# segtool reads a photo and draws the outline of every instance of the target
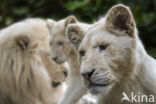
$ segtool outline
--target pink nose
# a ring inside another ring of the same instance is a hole
[[[91,77],[95,70],[96,69],[91,69],[93,70],[89,72],[81,73],[81,74],[85,79],[90,80]]]

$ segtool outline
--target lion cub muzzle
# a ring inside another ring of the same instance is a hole
[[[90,80],[91,77],[95,70],[96,69],[92,69],[92,71],[83,73],[80,74],[84,77],[82,78],[84,78],[88,80]]]
[[[83,82],[87,88],[89,88],[93,94],[96,93],[102,89],[103,89],[112,84],[113,80],[112,79],[112,75],[110,71],[100,69],[92,68],[94,69],[85,72],[81,72],[82,78],[83,78]]]

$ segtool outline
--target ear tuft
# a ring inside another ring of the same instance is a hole
[[[75,16],[71,15],[72,16],[69,16],[66,18],[64,26],[67,27],[68,25],[69,24],[78,22],[77,21],[77,20]]]
[[[50,31],[53,26],[54,26],[55,22],[55,21],[51,19],[47,19],[46,23],[47,21],[47,26],[49,29]]]
[[[15,39],[16,44],[17,44],[22,51],[24,51],[28,49],[30,45],[30,40],[27,36],[19,35],[21,36],[17,36]]]
[[[81,42],[83,38],[84,34],[83,32],[79,26],[75,24],[71,24],[69,25],[68,26],[66,32],[68,38],[73,45],[78,49],[79,45]]]
[[[108,11],[108,13],[106,15],[106,19],[105,26],[108,30],[111,29],[113,29],[123,31],[128,34],[128,35],[133,37],[134,35],[134,31],[135,23],[131,10],[130,11],[129,7],[126,6],[121,4],[119,4],[114,6]]]

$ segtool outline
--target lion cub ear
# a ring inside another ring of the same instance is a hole
[[[84,33],[81,29],[77,24],[70,24],[67,26],[66,33],[66,34],[70,42],[78,49],[79,46],[84,36]]]
[[[75,16],[71,15],[72,16],[68,16],[65,20],[64,26],[67,27],[68,25],[69,24],[78,22],[77,21],[77,20]]]
[[[32,51],[37,48],[38,48],[38,47],[40,44],[40,42],[32,42],[32,40],[30,39],[31,38],[25,35],[18,35],[20,36],[16,36],[14,39],[14,40],[16,44],[19,48],[21,51],[26,51],[30,50],[28,51],[32,50]]]
[[[106,15],[105,27],[110,31],[116,30],[123,31],[127,34],[132,37],[134,37],[135,21],[133,17],[133,15],[130,9],[128,9],[130,8],[126,6],[121,4],[119,4],[114,6],[108,11],[108,13]]]
[[[47,19],[46,23],[47,21],[47,26],[49,29],[50,31],[52,29],[56,22],[55,21],[51,19]]]

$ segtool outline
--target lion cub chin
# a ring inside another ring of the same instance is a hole
[[[68,25],[67,29],[68,37],[70,41],[79,51],[79,57],[81,65],[81,75],[83,79],[84,84],[92,94],[98,95],[98,104],[132,104],[130,103],[137,104],[155,104],[156,100],[151,98],[156,97],[156,61],[151,57],[147,54],[140,40],[139,40],[135,22],[133,15],[131,11],[127,6],[120,4],[114,6],[107,12],[106,16],[101,19],[90,27],[84,31],[82,29],[80,25]],[[147,96],[147,99],[138,97],[134,100],[131,95],[131,94],[140,96],[145,95]],[[154,96],[150,98],[150,96]]]

